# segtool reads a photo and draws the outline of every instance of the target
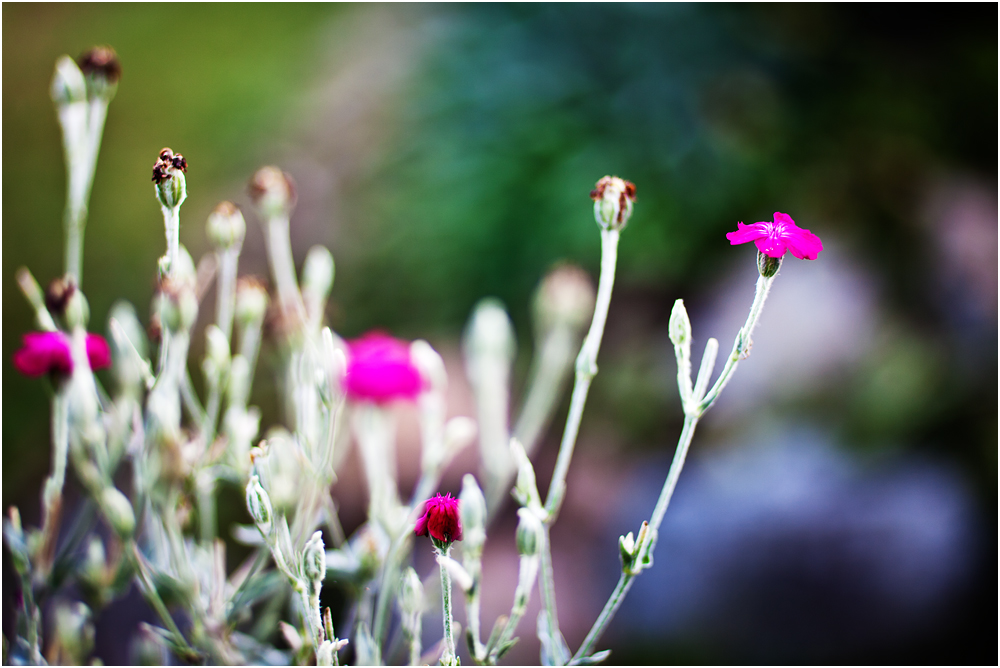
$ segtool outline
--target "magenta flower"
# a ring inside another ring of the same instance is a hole
[[[111,352],[107,341],[100,335],[89,333],[86,340],[86,347],[89,364],[92,370],[96,370],[106,368],[111,366]]]
[[[23,336],[23,346],[13,355],[13,362],[18,371],[29,377],[38,377],[51,373],[69,376],[73,371],[73,361],[69,337],[61,332],[31,332]],[[111,361],[109,346],[102,336],[94,334],[88,334],[86,343],[88,358],[91,368],[96,370],[110,366]]]
[[[385,403],[398,399],[413,400],[424,387],[424,380],[411,359],[409,345],[381,332],[370,332],[364,336],[348,343],[349,349],[348,361],[344,384],[348,397],[356,401],[369,401],[377,403]]]
[[[426,501],[424,513],[416,522],[415,531],[416,536],[430,536],[438,541],[449,543],[462,540],[463,536],[459,510],[460,502],[458,498],[452,498],[449,494],[444,496],[438,495]]]
[[[819,237],[808,230],[799,228],[789,215],[775,211],[773,222],[759,222],[749,225],[739,222],[737,231],[728,233],[727,237],[733,245],[754,241],[758,249],[767,256],[780,259],[789,250],[796,258],[814,260],[824,248]]]

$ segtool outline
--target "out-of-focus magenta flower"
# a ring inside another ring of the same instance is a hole
[[[96,370],[106,368],[111,366],[111,354],[109,346],[106,340],[102,336],[91,333],[87,335],[86,343],[87,355],[91,369]]]
[[[74,368],[69,338],[63,332],[31,332],[23,336],[23,346],[13,355],[13,362],[18,371],[30,377],[39,377],[48,373],[53,373],[69,376]],[[92,369],[107,368],[111,363],[110,349],[105,339],[99,335],[88,334],[86,344],[89,363]]]
[[[437,494],[436,496],[426,501],[424,514],[416,521],[415,534],[419,536],[430,536],[435,539],[447,543],[462,540],[462,528],[460,520],[459,499],[453,498],[449,494],[444,496]]]
[[[759,222],[749,225],[739,222],[737,231],[728,233],[727,237],[733,245],[754,241],[758,249],[767,256],[780,259],[788,250],[797,258],[814,260],[824,248],[819,237],[808,230],[799,228],[789,215],[775,211],[773,222]]]
[[[370,332],[361,338],[348,342],[349,356],[344,382],[344,386],[348,396],[352,400],[385,403],[398,399],[414,399],[424,387],[424,380],[411,359],[409,345],[381,332]]]
[[[22,373],[30,377],[38,377],[52,372],[64,375],[71,375],[73,367],[73,362],[69,339],[62,332],[33,332],[23,335],[23,347],[14,353],[13,360],[15,367]]]

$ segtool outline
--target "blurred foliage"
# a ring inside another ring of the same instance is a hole
[[[909,276],[923,258],[910,227],[924,176],[943,165],[995,174],[996,36],[975,23],[977,8],[967,7],[940,13],[922,8],[803,6],[642,5],[482,5],[441,10],[443,24],[401,113],[404,120],[369,196],[364,280],[345,285],[350,327],[359,330],[378,324],[459,327],[477,298],[488,293],[504,299],[525,334],[527,297],[541,273],[556,259],[567,256],[595,271],[599,253],[585,194],[600,175],[613,172],[638,184],[637,212],[622,242],[621,284],[630,290],[644,285],[673,295],[678,284],[697,284],[715,272],[726,247],[717,240],[739,220],[766,220],[777,207],[795,211],[804,227],[819,219],[844,226],[824,233],[846,238],[884,272],[905,306],[924,306]]]

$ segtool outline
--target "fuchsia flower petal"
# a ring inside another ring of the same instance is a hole
[[[727,239],[731,240],[731,245],[736,245],[756,240],[767,233],[766,228],[767,223],[756,223],[752,225],[747,225],[741,222],[738,222],[738,231],[727,233]]]
[[[385,403],[398,399],[412,400],[425,388],[424,380],[410,358],[409,346],[405,343],[380,332],[371,332],[359,339],[349,342],[349,357],[344,383],[348,397],[356,401],[370,401],[378,403]]]
[[[415,534],[419,536],[429,535],[439,541],[449,543],[462,540],[463,535],[459,509],[460,501],[449,494],[444,496],[438,495],[426,501],[424,514],[416,521]]]
[[[101,336],[97,334],[88,334],[86,342],[87,353],[90,366],[94,370],[106,368],[111,366],[111,355],[109,346],[106,340]]]
[[[18,371],[29,377],[39,377],[51,372],[55,372],[64,375],[71,375],[73,368],[73,362],[69,339],[63,332],[32,332],[23,335],[23,347],[14,353],[13,362]]]
[[[789,249],[796,258],[814,260],[823,249],[822,242],[818,236],[805,229],[798,227],[789,215],[775,211],[773,222],[765,221],[749,225],[738,223],[738,230],[726,234],[732,246],[753,241],[761,252],[773,258],[781,258]]]

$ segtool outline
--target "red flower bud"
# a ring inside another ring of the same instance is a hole
[[[460,501],[449,494],[444,496],[438,495],[426,501],[424,514],[416,521],[415,532],[418,536],[430,536],[435,539],[447,543],[462,540],[462,529],[459,509]]]

